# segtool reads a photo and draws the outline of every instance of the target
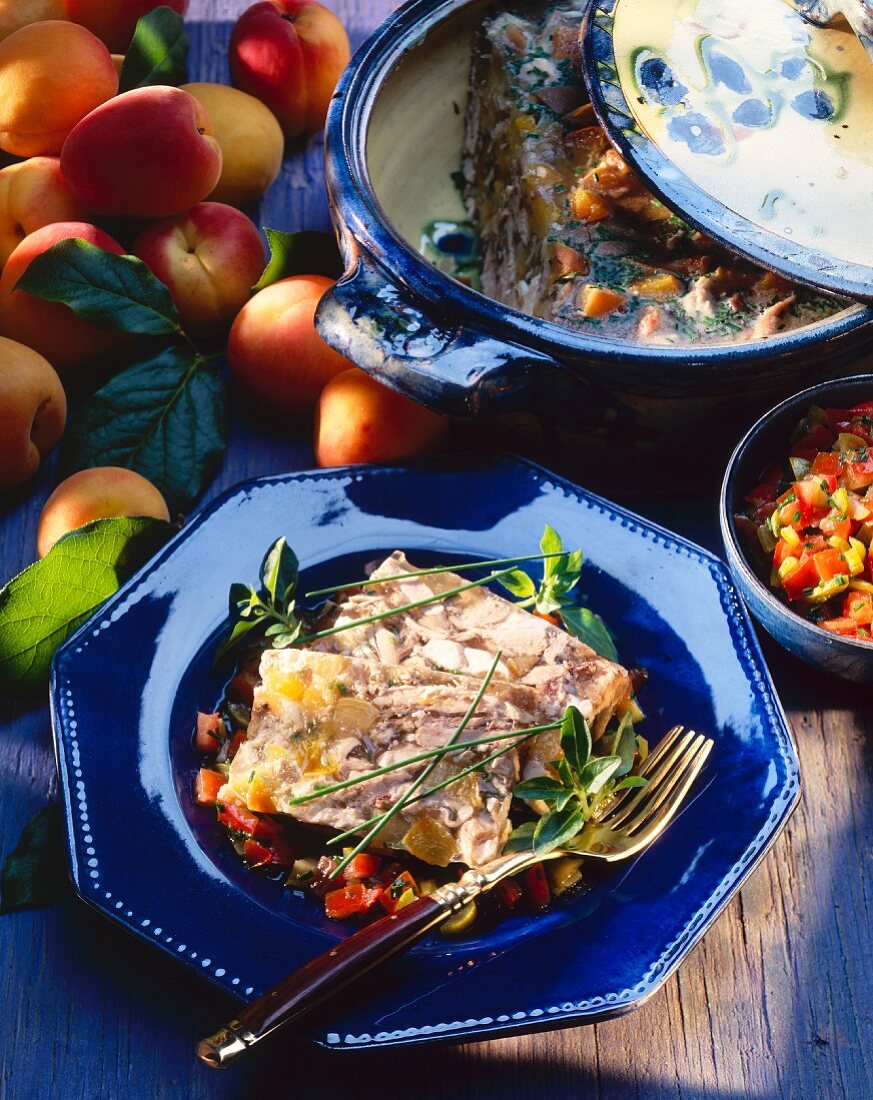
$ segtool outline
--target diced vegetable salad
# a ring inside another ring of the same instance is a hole
[[[794,610],[819,626],[840,636],[869,641],[873,630],[873,574],[870,551],[873,540],[873,400],[848,409],[811,408],[792,435],[786,462],[768,467],[759,485],[746,496],[747,511],[737,518],[739,528],[755,534],[770,567],[770,583]]]

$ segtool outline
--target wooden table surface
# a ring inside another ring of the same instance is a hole
[[[0,1033],[0,1096],[24,1100],[49,1098],[318,1097],[502,1098],[736,1097],[829,1100],[873,1097],[873,965],[873,717],[871,694],[820,676],[767,644],[766,655],[798,740],[805,788],[801,805],[770,854],[676,976],[640,1011],[603,1024],[466,1046],[431,1046],[375,1054],[323,1052],[288,1036],[222,1076],[199,1065],[193,1058],[193,1042],[231,1014],[234,1003],[184,968],[135,940],[72,898],[52,908],[0,917],[0,984],[4,1017]],[[0,851],[7,853],[30,818],[57,790],[48,708],[0,704]],[[288,159],[281,179],[263,205],[260,223],[285,229],[328,228],[318,140]],[[246,477],[302,468],[312,463],[308,440],[271,437],[238,420],[223,468],[209,496]],[[0,502],[0,577],[4,580],[33,559],[37,515],[52,482],[45,470],[35,485]],[[190,25],[195,79],[226,79],[226,42],[233,19],[247,0],[192,0]],[[714,500],[695,505],[642,508],[717,548]],[[356,46],[390,10],[390,0],[338,0],[336,5]]]

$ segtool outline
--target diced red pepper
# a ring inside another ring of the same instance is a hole
[[[248,864],[253,867],[257,867],[271,863],[273,854],[270,848],[253,839],[249,839],[245,841],[243,848],[243,857]]]
[[[771,504],[775,501],[779,484],[782,478],[781,468],[775,464],[766,470],[759,485],[746,496],[745,500],[756,508],[760,508],[764,505]]]
[[[530,908],[537,910],[546,907],[550,902],[551,894],[543,863],[537,863],[525,871],[522,876],[523,887],[525,898]]]
[[[343,873],[344,881],[350,883],[371,878],[377,875],[381,867],[381,860],[371,853],[361,852],[354,857],[346,867]]]
[[[873,455],[868,457],[847,461],[843,469],[843,479],[846,488],[853,491],[864,489],[873,484]]]
[[[269,817],[262,817],[250,810],[240,802],[228,799],[218,804],[218,821],[226,827],[245,834],[256,839],[272,842],[282,833],[282,826]]]
[[[206,755],[215,755],[227,736],[224,724],[218,712],[210,713],[198,712],[196,731],[194,737],[194,748],[196,752]]]
[[[860,403],[852,407],[849,411],[852,416],[861,417],[868,417],[873,418],[873,401]]]
[[[834,511],[821,518],[819,522],[819,526],[822,533],[829,538],[836,537],[847,541],[853,530],[853,525],[851,520],[847,516],[843,516],[839,513]]]
[[[873,625],[873,594],[862,592],[850,592],[845,597],[843,605],[843,616],[858,625],[868,626]]]
[[[508,911],[513,911],[518,905],[523,895],[522,887],[513,879],[506,879],[497,884],[497,894],[501,907]]]
[[[224,784],[225,778],[221,773],[205,768],[201,768],[195,782],[195,801],[201,805],[214,805],[217,800],[218,792]]]
[[[829,549],[818,552],[813,558],[820,580],[825,583],[838,575],[850,575],[850,567],[842,554],[837,549]]]
[[[396,912],[401,905],[405,894],[410,891],[417,896],[419,892],[417,884],[409,871],[403,871],[391,884],[384,888],[380,900],[383,907],[388,914]]]
[[[296,857],[296,852],[287,837],[280,833],[268,846],[254,839],[247,839],[244,844],[243,855],[247,863],[254,867],[266,865],[289,867],[293,864]]]
[[[851,637],[858,637],[858,632],[859,624],[849,618],[840,617],[838,618],[820,621],[818,625],[825,629],[842,636]]]
[[[836,437],[835,432],[825,425],[821,424],[814,424],[809,431],[792,444],[790,451],[790,457],[804,458],[811,461],[818,452],[828,450],[832,447]]]
[[[326,915],[331,919],[342,920],[369,911],[379,900],[383,892],[381,887],[370,888],[361,883],[354,883],[328,893],[324,897]]]

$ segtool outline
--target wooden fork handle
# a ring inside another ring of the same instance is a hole
[[[420,897],[395,914],[385,917],[361,929],[311,961],[249,1005],[234,1019],[213,1035],[199,1042],[196,1049],[198,1058],[211,1068],[225,1068],[254,1045],[279,1028],[292,1024],[300,1024],[331,997],[386,960],[403,952],[418,938],[448,917],[457,908],[455,899],[438,891],[432,895]]]

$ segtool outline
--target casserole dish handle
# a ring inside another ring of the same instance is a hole
[[[358,248],[355,264],[322,298],[316,314],[316,327],[325,341],[381,383],[439,413],[459,419],[473,419],[488,414],[511,412],[524,408],[546,372],[561,369],[555,359],[460,324],[445,314],[439,319],[429,316],[412,292],[385,273],[375,261]]]

